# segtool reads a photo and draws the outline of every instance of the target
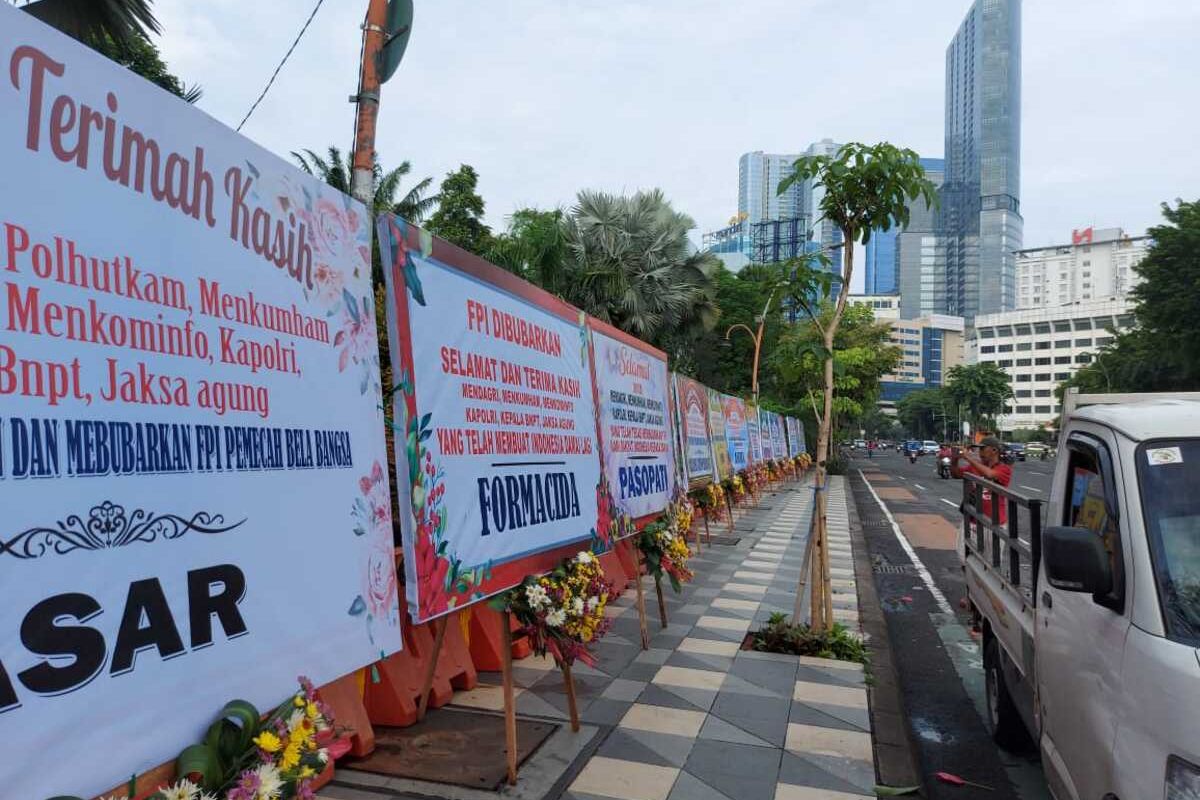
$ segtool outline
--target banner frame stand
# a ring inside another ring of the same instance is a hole
[[[655,586],[659,611],[661,629],[666,630],[669,624],[663,589],[660,576],[655,576]]]
[[[574,734],[580,732],[580,720],[577,703],[576,693],[576,689],[570,664],[560,661],[558,664],[563,677],[565,690],[568,703],[568,707],[571,730]]]
[[[643,558],[640,548],[636,548],[636,573],[635,577],[636,591],[636,605],[638,613],[642,651],[649,650],[649,640],[644,589],[642,581],[642,574]]]
[[[440,653],[442,649],[445,638],[449,614],[434,619],[435,629],[433,647],[429,657],[423,677],[418,705],[417,716],[418,721],[423,720],[426,714],[429,699]]]
[[[517,784],[517,738],[515,697],[512,660],[511,612],[505,609],[502,613],[501,628],[501,643],[502,651],[501,658],[507,768],[507,784],[512,786]]]

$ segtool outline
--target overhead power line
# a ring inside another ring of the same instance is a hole
[[[324,0],[317,0],[315,6],[286,53],[275,69],[266,85],[235,130],[240,131],[252,115],[271,88],[282,68],[286,63],[309,27]]]

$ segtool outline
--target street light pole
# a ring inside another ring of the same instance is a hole
[[[759,393],[758,374],[762,340],[767,316],[776,288],[772,289],[763,308],[762,314],[758,318],[757,331],[752,331],[747,325],[740,323],[732,325],[728,328],[724,338],[727,342],[735,329],[741,329],[751,336],[755,343],[752,371],[752,393],[754,405],[758,406]]]

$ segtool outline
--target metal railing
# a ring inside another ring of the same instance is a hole
[[[963,478],[963,499],[962,503],[964,555],[973,553],[996,571],[1004,582],[1023,594],[1028,590],[1027,599],[1033,606],[1037,605],[1036,589],[1041,559],[1042,500],[1028,497],[976,475],[966,474]],[[1022,558],[1028,565],[1028,581],[1023,575]],[[1006,522],[1000,522],[1000,510],[1006,508]],[[983,510],[984,502],[990,500],[987,513]],[[1022,537],[1022,528],[1027,529],[1027,537]]]

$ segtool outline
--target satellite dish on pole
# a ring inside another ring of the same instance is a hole
[[[378,67],[381,83],[386,82],[394,75],[405,53],[410,36],[414,13],[413,0],[390,0],[387,7],[386,39],[379,57]]]

